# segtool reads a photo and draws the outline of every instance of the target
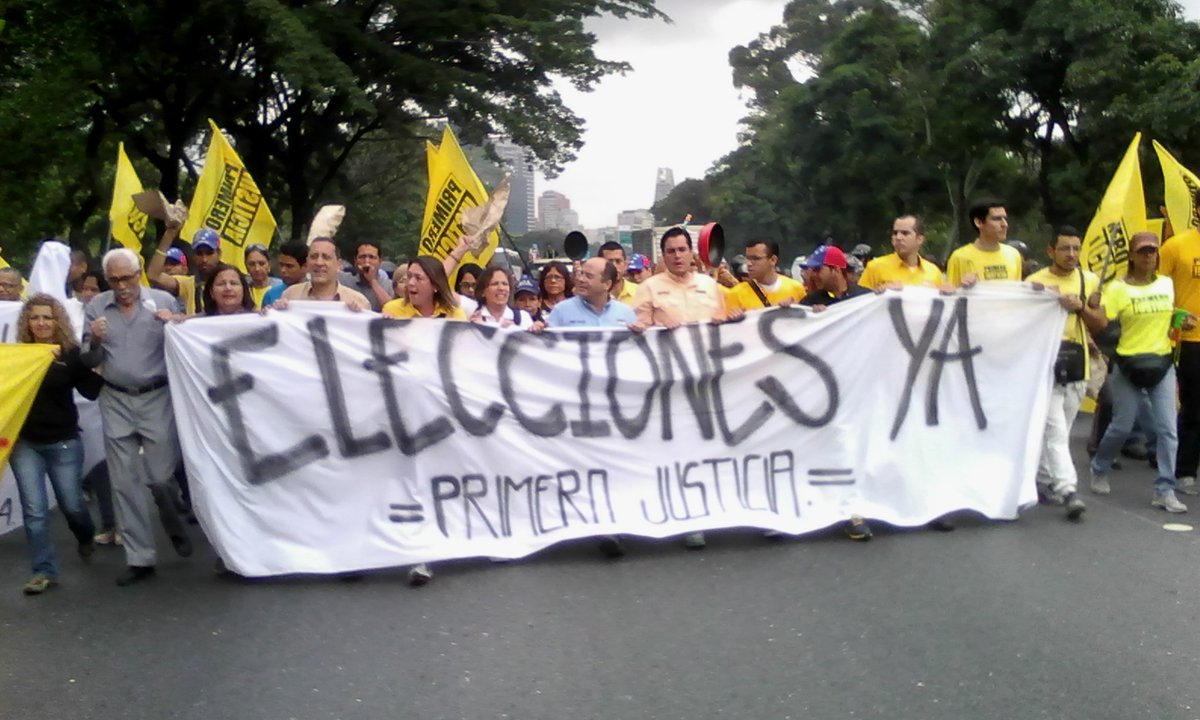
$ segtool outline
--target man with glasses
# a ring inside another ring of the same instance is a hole
[[[16,268],[8,267],[0,268],[0,301],[14,301],[19,302],[21,297],[23,282],[22,274]]]
[[[179,490],[172,480],[180,454],[168,385],[164,349],[164,325],[178,310],[178,301],[165,291],[141,287],[141,257],[126,247],[109,251],[102,260],[102,269],[111,289],[96,296],[85,310],[85,346],[103,351],[84,353],[85,365],[100,366],[104,384],[98,400],[104,428],[106,456],[113,489],[117,522],[121,528],[128,569],[117,578],[117,585],[126,586],[155,576],[156,552],[149,504],[151,496],[158,507],[161,522],[177,553],[185,558],[192,554],[192,547],[177,508]]]
[[[799,302],[805,295],[805,288],[800,282],[779,274],[777,270],[779,255],[778,243],[772,240],[762,239],[753,239],[745,245],[746,270],[747,278],[733,287],[726,295],[727,306],[748,310],[775,306],[786,307]]]

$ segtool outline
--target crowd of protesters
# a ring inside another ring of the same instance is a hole
[[[1151,505],[1173,514],[1188,511],[1176,492],[1195,496],[1200,447],[1200,289],[1200,232],[1189,230],[1164,242],[1154,233],[1136,233],[1128,242],[1128,271],[1106,284],[1080,265],[1081,237],[1073,227],[1060,227],[1046,243],[1046,266],[1035,272],[1027,245],[1009,241],[1005,203],[982,200],[968,212],[978,237],[951,253],[945,268],[922,253],[926,233],[920,217],[902,214],[891,223],[892,253],[872,258],[870,246],[859,245],[848,253],[829,241],[795,262],[793,277],[781,269],[778,243],[750,238],[733,264],[705,270],[686,228],[672,227],[659,238],[659,263],[610,241],[586,261],[547,263],[536,277],[505,267],[462,263],[469,246],[465,238],[443,261],[424,255],[398,264],[389,276],[378,243],[359,241],[344,262],[340,244],[327,237],[281,245],[273,255],[260,244],[244,249],[245,271],[221,261],[221,237],[204,228],[190,238],[190,259],[178,237],[181,222],[170,222],[148,264],[130,249],[111,250],[95,268],[82,250],[71,253],[66,299],[82,309],[82,327],[75,327],[64,303],[43,292],[24,297],[22,275],[15,268],[0,268],[0,301],[23,301],[17,332],[18,341],[51,344],[55,358],[15,445],[10,463],[17,481],[32,572],[23,592],[37,595],[58,584],[59,564],[51,538],[46,478],[86,561],[100,544],[122,545],[127,566],[116,582],[126,586],[154,577],[157,560],[152,521],[156,513],[177,555],[192,555],[187,488],[172,411],[164,353],[164,324],[202,316],[286,310],[290,301],[328,301],[389,317],[471,322],[538,333],[559,328],[675,328],[685,324],[736,321],[747,311],[796,305],[817,312],[864,295],[918,285],[953,293],[983,282],[1025,280],[1037,289],[1055,293],[1069,315],[1055,367],[1037,480],[1040,497],[1078,521],[1086,510],[1069,444],[1070,430],[1090,384],[1101,387],[1090,444],[1089,490],[1104,495],[1119,454],[1149,461],[1155,469]],[[106,461],[82,479],[83,458],[74,393],[99,401]],[[850,538],[867,541],[873,534],[866,518],[853,516],[845,527]],[[96,498],[102,523],[96,529],[84,499],[84,480]],[[426,584],[434,575],[426,563],[409,569],[411,584]],[[600,546],[609,557],[624,554],[619,537],[607,537]],[[705,547],[703,532],[684,537],[688,548]],[[930,527],[951,530],[941,519]]]

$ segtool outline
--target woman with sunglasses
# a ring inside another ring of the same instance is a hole
[[[1151,505],[1171,513],[1184,513],[1188,508],[1176,498],[1175,465],[1177,445],[1175,392],[1176,381],[1169,333],[1176,310],[1172,279],[1157,274],[1159,241],[1155,233],[1141,232],[1133,235],[1129,244],[1129,266],[1125,277],[1110,283],[1103,293],[1103,303],[1109,320],[1118,322],[1121,330],[1114,369],[1108,379],[1112,395],[1113,417],[1091,463],[1091,490],[1098,494],[1108,494],[1111,490],[1108,478],[1116,456],[1124,444],[1143,406],[1149,419],[1144,430],[1157,437],[1157,473]],[[1187,314],[1182,320],[1184,329],[1194,328],[1195,318]]]
[[[270,261],[266,246],[259,244],[254,244],[247,247],[245,254],[245,263],[249,280],[250,295],[255,309],[261,309],[264,297],[271,289],[283,285],[283,280],[270,276]]]

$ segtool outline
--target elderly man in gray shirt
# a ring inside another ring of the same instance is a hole
[[[100,364],[104,385],[98,401],[104,427],[106,455],[114,493],[116,517],[122,533],[128,568],[116,581],[122,587],[155,576],[156,550],[151,521],[150,497],[158,507],[161,522],[177,553],[185,558],[193,552],[176,504],[180,489],[172,480],[180,455],[167,379],[164,349],[164,325],[178,310],[177,300],[166,292],[141,286],[141,258],[130,250],[122,248],[109,251],[102,260],[102,270],[112,290],[97,295],[86,307],[87,344],[104,352],[90,354],[92,363]]]

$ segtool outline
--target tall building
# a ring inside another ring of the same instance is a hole
[[[627,226],[631,229],[641,229],[654,227],[655,223],[653,214],[649,210],[643,209],[621,211],[618,215],[617,226]]]
[[[522,235],[536,229],[535,198],[535,176],[529,164],[527,152],[522,148],[506,140],[496,141],[495,148],[507,172],[511,173],[510,197],[502,221],[505,228],[513,235]]]
[[[660,202],[668,196],[675,186],[672,169],[668,168],[658,168],[655,189],[654,203]]]
[[[570,209],[570,200],[564,195],[556,191],[549,190],[542,193],[538,200],[538,215],[537,228],[543,230],[556,230],[569,231],[579,228],[579,222],[578,213]]]

